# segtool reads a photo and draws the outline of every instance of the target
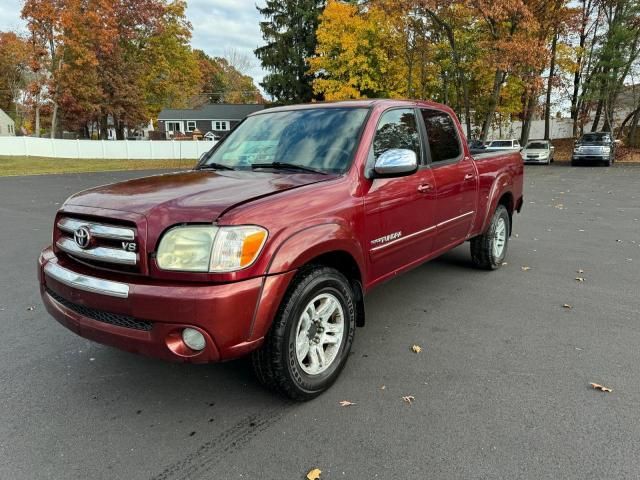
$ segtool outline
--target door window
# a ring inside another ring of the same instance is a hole
[[[449,114],[437,110],[421,109],[428,137],[428,141],[431,153],[431,159],[433,163],[445,162],[459,158],[461,154],[460,142],[456,126]]]
[[[381,116],[373,143],[373,149],[374,159],[376,159],[384,152],[391,149],[406,149],[414,151],[418,159],[421,159],[420,150],[420,142],[415,113],[413,109],[394,109],[386,112]]]

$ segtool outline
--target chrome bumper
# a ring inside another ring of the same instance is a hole
[[[44,267],[45,274],[53,279],[70,287],[89,292],[121,298],[128,298],[129,294],[129,285],[122,283],[105,280],[75,273],[58,265],[57,263],[49,262]]]

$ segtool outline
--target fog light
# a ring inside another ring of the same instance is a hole
[[[205,339],[202,333],[197,330],[190,328],[185,328],[182,333],[182,338],[184,342],[187,346],[193,350],[200,351],[204,349],[206,345]]]

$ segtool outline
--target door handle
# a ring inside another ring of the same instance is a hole
[[[470,180],[474,178],[474,175],[472,174],[466,174],[464,177],[465,180]]]
[[[429,184],[422,184],[418,187],[418,191],[422,193],[425,193],[431,190],[432,186]]]

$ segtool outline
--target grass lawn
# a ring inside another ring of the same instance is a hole
[[[196,160],[115,160],[93,159],[66,159],[35,157],[24,157],[0,156],[0,176],[32,175],[43,174],[59,174],[104,171],[131,170],[162,169],[174,169],[189,168],[195,165]]]

